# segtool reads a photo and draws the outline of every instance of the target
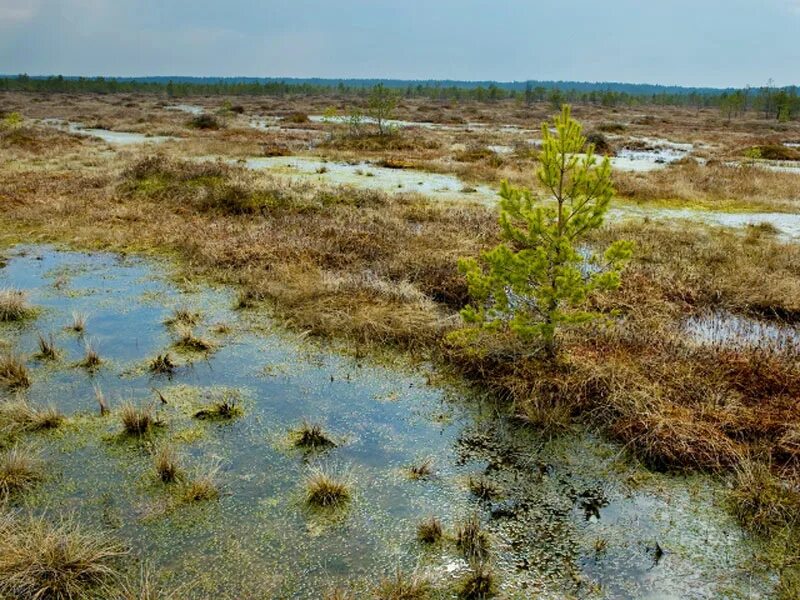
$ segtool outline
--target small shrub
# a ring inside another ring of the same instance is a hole
[[[344,479],[327,472],[321,468],[317,467],[312,469],[306,478],[305,484],[306,488],[306,500],[308,504],[316,507],[327,508],[336,508],[344,505],[351,500],[350,484]]]
[[[304,420],[302,424],[296,431],[292,432],[293,444],[297,447],[313,450],[327,449],[336,446],[335,442],[325,433],[321,425]]]
[[[17,390],[29,387],[31,382],[27,367],[23,359],[18,355],[9,353],[0,355],[0,383],[11,390]]]
[[[15,446],[0,455],[0,502],[12,495],[27,490],[41,480],[43,476],[41,465],[38,459]]]
[[[443,527],[440,521],[435,517],[431,516],[419,523],[417,527],[417,539],[424,544],[436,544],[443,538]]]
[[[26,292],[14,289],[0,289],[0,322],[21,321],[35,316],[36,312],[28,303]]]
[[[69,517],[50,524],[44,517],[20,517],[8,514],[0,516],[0,596],[22,600],[74,600],[92,597],[92,593],[105,584],[115,580],[119,575],[116,566],[118,559],[126,553],[125,549],[102,532],[86,530]]]
[[[202,130],[216,130],[220,128],[220,123],[215,116],[208,114],[203,114],[192,117],[187,124],[191,127]]]

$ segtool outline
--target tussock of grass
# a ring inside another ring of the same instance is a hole
[[[180,326],[176,328],[178,337],[175,342],[176,347],[187,351],[196,352],[208,352],[216,349],[216,344],[212,341],[202,337],[195,335],[191,327],[187,326]]]
[[[43,360],[58,360],[59,352],[52,333],[46,337],[41,333],[39,333],[37,341],[39,350],[36,355],[39,358]]]
[[[23,358],[18,355],[9,353],[0,354],[0,383],[11,390],[17,390],[26,388],[31,385],[31,379],[27,367]]]
[[[462,579],[459,586],[459,598],[466,600],[482,600],[494,597],[497,592],[496,576],[490,566],[486,562],[481,562],[472,566],[470,570]]]
[[[243,412],[241,407],[235,394],[226,393],[220,398],[204,408],[195,412],[194,417],[202,420],[206,419],[217,420],[230,420],[239,417]]]
[[[349,481],[345,478],[339,477],[321,467],[313,467],[305,479],[306,495],[306,502],[311,506],[323,508],[337,508],[346,505],[352,498]]]
[[[90,371],[96,371],[102,364],[102,360],[96,349],[91,343],[87,342],[85,345],[85,352],[84,357],[79,364],[84,368]]]
[[[78,312],[72,312],[72,322],[66,328],[77,333],[81,333],[85,332],[88,319],[87,314]]]
[[[165,444],[158,447],[153,456],[153,462],[156,473],[159,480],[164,483],[174,483],[180,478],[181,474],[180,459],[174,447]]]
[[[199,312],[193,311],[186,307],[179,307],[174,311],[173,315],[166,320],[164,324],[171,325],[180,325],[192,327],[198,325],[201,320],[201,316]]]
[[[300,427],[291,433],[292,443],[297,447],[312,450],[320,450],[335,447],[336,443],[330,437],[319,423],[314,423],[304,420]]]
[[[138,406],[130,402],[126,402],[120,409],[120,416],[125,432],[130,435],[138,436],[142,436],[151,432],[159,423],[156,416],[154,405],[150,404],[142,406]]]
[[[393,576],[385,578],[378,585],[375,596],[379,600],[420,600],[429,597],[432,590],[430,582],[424,577],[417,573],[407,574],[403,572],[398,568]]]
[[[27,490],[43,478],[42,466],[38,458],[14,445],[10,450],[0,453],[0,501],[4,501],[10,496]]]
[[[0,403],[0,431],[12,437],[21,432],[33,432],[54,429],[60,426],[64,422],[64,417],[55,406],[37,407],[24,400],[16,400]]]
[[[29,305],[26,293],[17,289],[0,289],[0,322],[5,322],[20,321],[32,318],[36,315],[36,310]]]
[[[201,473],[188,482],[183,491],[182,497],[184,501],[190,503],[207,501],[217,499],[220,495],[218,480],[218,468],[215,467],[203,473]]]
[[[444,534],[442,523],[435,517],[431,516],[420,522],[417,527],[417,539],[424,544],[436,544],[441,540]]]
[[[468,483],[471,493],[483,500],[492,500],[500,495],[500,488],[484,475],[480,475],[471,475]]]
[[[22,600],[72,600],[89,597],[101,587],[118,579],[117,561],[127,552],[124,548],[104,533],[83,528],[70,518],[63,518],[53,523],[48,522],[44,517],[22,517],[9,514],[0,515],[0,596]]]
[[[462,553],[467,560],[471,562],[482,562],[488,559],[491,546],[491,541],[487,532],[482,527],[478,515],[474,513],[457,525],[456,531],[456,546]]]
[[[800,490],[788,482],[782,481],[772,473],[767,465],[746,460],[735,466],[736,479],[732,493],[732,510],[742,524],[749,530],[765,535],[773,531],[796,525],[800,517]]]
[[[160,354],[152,360],[149,366],[150,373],[159,374],[164,374],[168,375],[174,373],[176,369],[176,365],[173,361],[169,353],[162,355]]]
[[[409,476],[413,479],[419,480],[428,479],[433,476],[434,472],[433,464],[433,460],[431,457],[427,457],[419,462],[409,467]]]

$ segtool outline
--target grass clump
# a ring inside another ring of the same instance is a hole
[[[466,559],[471,562],[476,561],[485,561],[488,557],[491,546],[491,542],[488,533],[482,527],[478,515],[475,512],[457,526],[456,533],[456,546],[463,554]]]
[[[87,342],[85,345],[85,352],[83,360],[78,364],[82,367],[90,371],[94,371],[98,369],[103,362],[97,350],[91,343]]]
[[[220,494],[218,482],[218,467],[213,467],[207,471],[199,474],[190,481],[185,487],[182,496],[184,502],[190,503],[207,501],[217,499]]]
[[[64,417],[56,407],[50,406],[42,408],[36,407],[23,400],[0,403],[0,431],[12,437],[20,432],[34,432],[58,428],[64,422]]]
[[[27,367],[23,358],[18,355],[10,353],[0,354],[0,383],[11,390],[17,390],[26,388],[31,385],[31,381]]]
[[[165,444],[158,447],[153,456],[153,463],[158,479],[164,483],[173,483],[178,481],[181,475],[181,470],[179,457],[174,447]]]
[[[431,586],[429,581],[417,573],[407,574],[402,571],[398,568],[393,576],[385,578],[380,582],[376,590],[376,598],[379,600],[419,600],[429,597],[431,590]]]
[[[173,361],[169,353],[165,353],[164,355],[159,354],[157,357],[152,360],[149,366],[150,372],[156,374],[163,374],[168,375],[173,374],[176,368],[176,365]]]
[[[433,516],[430,516],[419,523],[417,527],[417,540],[423,543],[430,545],[436,544],[443,538],[444,532],[442,524],[440,520]]]
[[[79,334],[85,332],[88,319],[87,314],[78,312],[72,312],[72,322],[66,328]]]
[[[230,393],[226,393],[220,398],[204,408],[199,410],[194,414],[194,418],[203,420],[207,419],[214,420],[230,420],[242,415],[243,411],[235,394]]]
[[[59,355],[58,349],[56,345],[54,337],[52,333],[45,337],[42,333],[38,333],[38,337],[37,341],[38,347],[37,357],[43,360],[57,360]]]
[[[220,128],[220,124],[217,118],[209,114],[202,114],[191,118],[188,122],[189,127],[202,130],[216,130]]]
[[[782,481],[772,474],[768,465],[746,460],[736,466],[734,486],[731,505],[732,511],[744,527],[759,534],[765,535],[776,529],[782,529],[795,524],[800,516],[800,492],[788,482]]]
[[[300,427],[296,430],[292,432],[292,440],[295,447],[311,450],[319,450],[331,448],[337,445],[324,430],[321,424],[311,422],[304,420]]]
[[[28,302],[26,293],[20,290],[7,288],[5,289],[0,289],[0,322],[9,322],[26,320],[35,316],[36,311]]]
[[[208,352],[216,348],[216,344],[212,341],[194,334],[192,327],[183,325],[177,328],[178,339],[175,342],[175,346],[186,351],[197,352]]]
[[[426,457],[418,463],[411,465],[408,469],[409,475],[412,479],[419,480],[429,479],[434,474],[433,463],[433,459],[430,457]]]
[[[120,411],[120,416],[125,432],[130,435],[137,436],[143,436],[151,432],[154,428],[160,424],[156,417],[154,405],[138,406],[130,402],[126,402],[122,407]]]
[[[43,478],[41,463],[37,458],[16,446],[0,454],[0,501],[4,500],[13,495],[26,490],[34,485]]]
[[[306,495],[306,502],[313,507],[324,508],[337,508],[346,505],[352,497],[350,485],[346,478],[338,477],[320,467],[314,467],[305,479]]]
[[[115,580],[119,577],[116,563],[127,551],[103,532],[84,529],[69,517],[50,524],[44,517],[21,517],[9,514],[0,515],[0,596],[22,600],[74,600],[91,597],[93,592]]]
[[[193,311],[186,307],[179,307],[174,312],[172,316],[165,320],[165,324],[170,325],[194,326],[200,324],[201,316],[199,312]]]
[[[459,598],[466,600],[482,600],[493,597],[497,593],[496,577],[494,572],[488,564],[484,562],[473,565],[469,573],[460,581]]]
[[[490,500],[500,496],[500,491],[499,487],[488,479],[484,474],[475,476],[475,475],[470,476],[468,484],[471,493],[483,500]]]

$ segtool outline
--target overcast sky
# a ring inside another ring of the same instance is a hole
[[[771,77],[777,85],[800,84],[800,0],[439,0],[0,0],[0,73],[91,75],[136,75],[380,77],[410,79],[524,80],[539,79],[639,82],[707,86],[763,85]]]

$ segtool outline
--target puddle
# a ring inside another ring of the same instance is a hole
[[[482,201],[496,197],[496,192],[487,185],[472,186],[451,175],[439,174],[410,169],[394,169],[376,166],[366,162],[352,164],[339,162],[327,162],[320,159],[303,157],[262,157],[247,159],[244,164],[249,169],[268,169],[288,175],[314,179],[330,184],[347,185],[396,193],[416,192],[435,197],[444,197],[467,200],[472,199]]]
[[[400,568],[418,568],[435,577],[437,585],[450,586],[466,566],[451,544],[424,551],[415,539],[417,521],[432,513],[451,531],[455,521],[476,510],[493,536],[495,561],[503,598],[669,598],[768,597],[772,580],[753,560],[755,550],[719,504],[725,488],[707,477],[675,477],[644,473],[622,459],[620,449],[582,432],[552,440],[511,426],[478,400],[455,388],[426,385],[425,371],[384,366],[343,356],[330,349],[269,328],[260,316],[232,311],[233,294],[227,289],[175,289],[167,265],[107,254],[85,254],[32,246],[13,249],[0,273],[0,287],[23,288],[42,311],[35,324],[0,324],[0,336],[20,352],[33,353],[37,331],[53,332],[63,356],[53,365],[29,359],[33,384],[26,394],[33,403],[56,405],[71,418],[60,431],[27,435],[24,441],[40,451],[48,466],[48,478],[24,499],[31,510],[58,509],[111,529],[177,583],[193,582],[192,598],[276,597],[314,599],[333,581],[375,580]],[[121,436],[118,418],[113,412],[125,398],[149,402],[158,392],[167,401],[157,409],[165,425],[156,436],[177,444],[188,470],[217,463],[223,493],[217,501],[176,505],[169,488],[153,479],[150,456],[140,444]],[[289,447],[285,434],[306,416],[323,423],[341,443],[319,459],[349,472],[355,495],[349,507],[334,518],[311,512],[303,506],[301,483],[308,457]],[[182,305],[202,314],[197,331],[217,341],[219,349],[207,356],[185,357],[172,379],[149,376],[143,365],[170,347],[171,335],[164,321]],[[240,395],[243,415],[230,422],[198,421],[190,417],[197,408],[223,390]],[[88,313],[87,334],[105,361],[95,376],[73,365],[83,354],[83,339],[63,328],[75,310]],[[480,502],[468,492],[468,476],[482,472],[502,492],[500,499]],[[404,469],[424,457],[432,458],[435,474],[428,480],[409,480]],[[112,416],[97,417],[93,387],[99,384],[112,406]],[[214,334],[213,323],[228,322],[232,333]]]
[[[779,350],[794,350],[800,354],[800,331],[791,325],[764,321],[751,317],[731,313],[727,311],[717,311],[706,314],[690,317],[684,324],[684,331],[691,341],[701,344],[708,344],[718,346],[741,346],[769,348]]]
[[[176,137],[166,136],[157,136],[131,132],[126,132],[114,131],[97,128],[88,128],[79,123],[65,121],[58,119],[43,119],[42,123],[62,129],[74,134],[82,135],[101,139],[113,145],[157,144],[181,139]]]

